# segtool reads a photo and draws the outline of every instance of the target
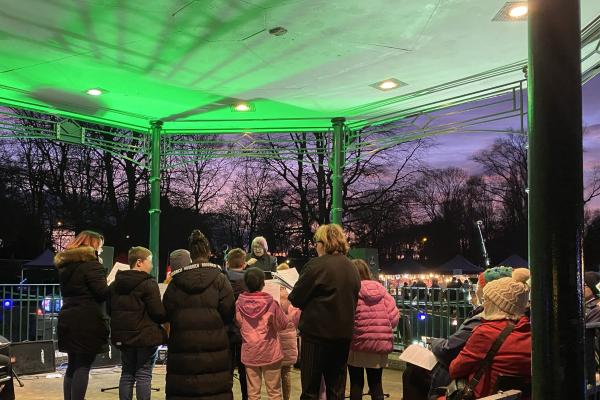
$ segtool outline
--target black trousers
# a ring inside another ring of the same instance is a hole
[[[403,400],[427,400],[431,381],[430,372],[420,367],[407,363],[406,368],[403,373],[402,381],[403,383]]]
[[[324,342],[314,341],[303,337],[301,345],[301,377],[302,393],[300,397],[301,400],[318,400],[321,382],[321,377],[323,377],[325,382],[327,400],[343,400],[345,395],[346,375],[346,368],[350,342],[349,340],[340,340]]]
[[[247,389],[246,370],[244,365],[241,361],[241,343],[230,343],[231,367],[232,375],[235,368],[237,367],[239,380],[240,384],[241,394],[242,400],[247,400],[248,396],[247,393]]]
[[[68,365],[63,382],[64,400],[84,400],[87,389],[90,369],[93,362],[97,354],[68,353]]]
[[[364,384],[364,371],[366,370],[367,379],[370,395],[372,400],[382,400],[384,396],[382,385],[382,374],[383,368],[365,368],[350,366],[349,364],[348,369],[350,380],[350,400],[358,400],[362,399]]]

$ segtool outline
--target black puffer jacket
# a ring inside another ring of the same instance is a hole
[[[227,273],[228,278],[233,290],[234,298],[236,302],[240,294],[248,291],[248,290],[244,281],[244,270],[237,270],[229,269]],[[231,344],[238,343],[242,344],[242,339],[241,335],[240,330],[234,320],[228,326],[228,330],[229,340]]]
[[[181,272],[174,276],[167,289],[162,302],[166,308],[168,320],[171,324],[168,346],[169,350],[166,381],[166,399],[209,399],[228,400],[232,399],[232,376],[230,368],[230,360],[228,339],[226,327],[234,318],[235,304],[232,288],[227,278],[216,265],[205,263],[202,267]]]
[[[158,285],[152,276],[142,271],[130,270],[117,272],[115,281],[110,286],[107,311],[111,317],[111,342],[117,346],[144,347],[156,346],[166,343],[167,337],[166,332],[160,324],[166,322],[166,312],[161,301]]]
[[[92,247],[80,247],[58,253],[53,260],[58,269],[61,292],[63,299],[63,306],[59,313],[57,330],[58,338],[58,347],[61,352],[97,354],[108,352],[109,321],[104,311],[104,302],[108,293],[105,270]]]

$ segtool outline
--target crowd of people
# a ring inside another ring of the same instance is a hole
[[[346,378],[349,372],[352,400],[362,399],[365,370],[372,400],[383,400],[382,373],[392,348],[393,332],[399,318],[399,312],[391,295],[372,276],[365,261],[348,259],[349,246],[344,232],[337,224],[321,225],[315,232],[314,243],[317,256],[303,267],[297,282],[291,291],[281,286],[279,296],[262,291],[271,272],[290,268],[285,264],[277,265],[277,259],[269,254],[266,240],[262,237],[254,238],[248,255],[242,248],[228,251],[225,270],[210,261],[211,251],[208,239],[197,229],[190,234],[188,249],[177,249],[170,254],[171,273],[162,299],[158,284],[151,275],[153,254],[144,247],[133,247],[128,252],[129,270],[117,272],[113,284],[107,285],[106,274],[99,258],[104,242],[103,236],[93,231],[82,231],[55,258],[64,304],[58,316],[58,348],[69,356],[63,387],[65,400],[84,400],[87,389],[90,369],[97,354],[106,353],[109,340],[121,351],[122,369],[119,385],[119,399],[132,399],[134,390],[137,399],[151,399],[152,372],[160,345],[168,344],[165,393],[167,399],[233,399],[233,375],[237,368],[242,400],[260,400],[263,385],[270,400],[291,399],[291,369],[300,355],[301,399],[344,399]]]
[[[117,272],[115,281],[108,287],[104,269],[99,260],[105,238],[96,232],[83,231],[55,258],[64,303],[58,318],[58,349],[68,354],[68,366],[64,379],[64,399],[83,400],[86,393],[90,368],[97,354],[106,352],[109,340],[122,351],[122,371],[119,384],[119,399],[132,399],[135,385],[137,399],[150,399],[152,374],[159,345],[168,344],[168,355],[165,392],[167,399],[232,399],[234,371],[238,373],[242,400],[260,400],[263,381],[269,400],[291,399],[291,369],[300,356],[301,399],[341,399],[345,398],[346,376],[350,378],[350,400],[362,399],[365,372],[371,400],[383,400],[382,373],[393,344],[393,333],[400,316],[395,300],[372,275],[366,261],[347,258],[349,246],[342,228],[332,224],[320,226],[313,235],[317,257],[310,260],[302,269],[297,282],[291,291],[282,286],[275,297],[263,290],[270,273],[290,268],[269,254],[266,240],[260,236],[254,239],[248,254],[242,249],[232,249],[226,256],[226,270],[210,262],[211,251],[208,239],[197,229],[190,234],[188,249],[174,250],[170,255],[171,275],[162,300],[157,282],[151,277],[152,253],[144,247],[132,247],[128,255],[130,270]],[[403,375],[404,400],[454,399],[453,384],[460,379],[474,398],[486,397],[505,387],[522,389],[522,399],[529,399],[531,372],[531,337],[529,317],[529,269],[494,267],[480,274],[474,298],[477,307],[449,339],[432,339],[429,344],[438,362],[431,372],[409,364]],[[587,272],[585,276],[586,323],[600,321],[600,274]]]

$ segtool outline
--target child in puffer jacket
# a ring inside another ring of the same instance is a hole
[[[292,366],[296,363],[298,356],[297,327],[299,322],[301,310],[291,305],[288,300],[288,291],[283,287],[281,287],[280,295],[281,301],[281,307],[291,323],[288,327],[279,333],[281,343],[284,356],[281,370],[282,390],[283,400],[289,400],[291,393],[291,372]],[[289,264],[283,263],[277,267],[277,271],[289,269]]]
[[[279,305],[270,294],[259,291],[264,287],[265,274],[260,268],[248,268],[244,274],[244,280],[249,292],[241,293],[236,304],[236,321],[239,326],[242,337],[241,360],[246,367],[248,400],[256,400],[260,399],[262,380],[264,378],[269,400],[282,400],[281,381],[281,367],[284,356],[278,333],[292,325]]]
[[[393,298],[379,282],[372,280],[369,268],[366,262],[359,259],[351,261],[361,277],[361,286],[355,315],[354,330],[348,360],[348,367],[350,379],[350,400],[357,400],[362,399],[364,380],[364,368],[366,371],[369,390],[372,400],[384,400],[384,395],[382,384],[382,372],[387,363],[387,356],[393,349],[393,330],[398,323],[400,315]]]

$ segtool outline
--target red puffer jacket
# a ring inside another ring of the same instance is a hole
[[[512,333],[507,337],[495,356],[490,367],[483,375],[479,383],[474,389],[476,398],[492,395],[495,387],[497,378],[501,375],[511,375],[531,377],[531,333],[529,319],[523,316],[517,323]],[[449,370],[451,378],[472,377],[477,371],[481,362],[484,358],[498,336],[507,325],[507,320],[499,320],[497,321],[485,321],[479,326],[474,329],[464,348],[455,359],[451,362]],[[523,400],[530,399],[523,396]]]
[[[351,348],[355,351],[383,354],[391,353],[393,347],[393,329],[398,324],[399,318],[399,312],[393,298],[379,282],[368,280],[362,280],[355,316],[353,336],[351,344]]]

